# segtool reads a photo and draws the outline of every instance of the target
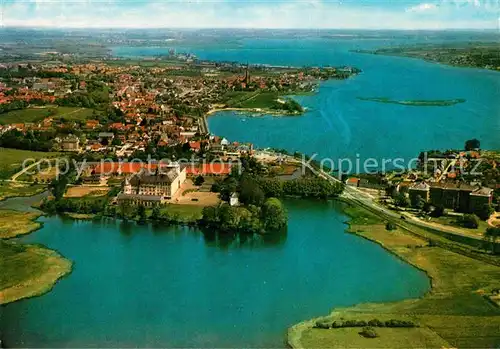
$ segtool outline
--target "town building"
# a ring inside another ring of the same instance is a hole
[[[80,142],[79,138],[74,135],[71,134],[61,140],[60,146],[62,151],[75,152],[79,152],[80,150]]]
[[[478,186],[474,186],[463,183],[430,183],[430,203],[435,206],[441,206],[448,209],[452,209],[461,212],[475,212],[481,209],[486,204],[492,204],[493,196],[493,190],[489,188]]]
[[[177,162],[159,167],[153,172],[148,170],[144,170],[126,179],[124,184],[123,193],[118,196],[118,201],[128,201],[134,204],[142,204],[148,207],[163,204],[172,199],[186,180],[186,169],[181,167]]]
[[[414,185],[410,186],[408,192],[411,202],[416,202],[418,197],[422,199],[426,202],[428,202],[430,198],[430,187],[427,183],[423,182],[418,182],[420,183],[415,183]]]

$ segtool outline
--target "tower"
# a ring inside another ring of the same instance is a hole
[[[250,80],[249,65],[247,62],[245,73],[245,81],[244,81],[247,86],[250,82]]]
[[[130,182],[128,178],[126,178],[124,185],[124,186],[123,190],[124,194],[132,194],[132,187]]]

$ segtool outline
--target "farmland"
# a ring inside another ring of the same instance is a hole
[[[0,114],[0,124],[27,123],[31,123],[40,122],[49,117],[53,118],[54,120],[69,121],[83,121],[92,117],[93,113],[93,109],[70,107],[61,107],[53,106],[55,107],[37,108],[30,108],[11,111],[6,113]]]

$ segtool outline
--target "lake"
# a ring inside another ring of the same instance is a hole
[[[20,347],[283,347],[287,327],[303,320],[328,313],[333,308],[363,302],[394,301],[423,295],[430,287],[428,278],[424,274],[391,255],[375,244],[345,232],[347,219],[333,202],[286,201],[290,228],[285,236],[227,239],[184,228],[157,228],[110,221],[96,222],[76,222],[59,218],[41,218],[44,226],[40,231],[21,238],[23,242],[43,244],[58,251],[75,262],[73,273],[59,282],[52,291],[44,296],[14,303],[3,308],[2,326],[5,346]],[[182,47],[182,51],[193,53],[204,59],[297,66],[308,65],[351,65],[362,69],[363,73],[349,80],[324,82],[316,95],[295,97],[309,109],[302,117],[251,117],[230,112],[218,113],[208,119],[211,132],[235,141],[249,141],[260,147],[274,147],[332,158],[387,159],[401,157],[408,160],[426,149],[460,148],[468,138],[479,138],[484,148],[500,148],[500,74],[492,71],[450,67],[407,58],[387,57],[349,52],[353,49],[367,49],[401,44],[407,41],[372,39],[368,40],[314,37],[299,39],[244,39],[235,47]],[[362,101],[357,98],[383,97],[395,100],[420,99],[466,99],[465,103],[444,107],[417,107]],[[156,55],[168,52],[168,48],[114,47],[115,55],[132,57]]]
[[[285,201],[289,214],[289,228],[287,234],[264,239],[260,237],[225,239],[185,228],[160,228],[113,221],[80,222],[54,217],[40,219],[45,224],[42,229],[19,240],[28,243],[40,243],[58,251],[75,263],[73,272],[57,284],[52,291],[42,296],[10,304],[2,309],[1,325],[5,347],[283,347],[287,327],[305,319],[325,314],[334,307],[350,305],[361,302],[393,301],[423,295],[431,287],[425,274],[403,262],[376,244],[345,232],[347,217],[343,215],[336,202]]]
[[[500,149],[500,73],[486,70],[453,67],[407,58],[374,55],[351,52],[352,50],[414,44],[420,42],[437,43],[443,36],[430,39],[417,33],[408,37],[387,39],[354,39],[313,37],[298,39],[244,39],[239,41],[239,45],[231,48],[209,47],[179,47],[179,52],[191,52],[201,59],[235,61],[244,63],[295,66],[329,65],[334,66],[350,65],[362,69],[363,73],[346,81],[330,81],[322,83],[318,93],[312,96],[294,97],[310,110],[301,117],[253,117],[235,112],[222,112],[208,118],[210,132],[234,141],[252,142],[258,147],[271,147],[310,154],[318,153],[318,158],[331,158],[337,166],[339,159],[364,160],[370,158],[376,159],[379,170],[383,159],[403,158],[406,165],[423,150],[462,148],[466,139],[479,138],[484,149]],[[358,97],[370,98],[383,97],[395,100],[417,100],[422,99],[439,100],[466,99],[465,103],[445,107],[396,105],[359,100]],[[168,53],[167,48],[149,47],[114,47],[113,52],[117,55],[128,57],[141,56],[152,56]]]

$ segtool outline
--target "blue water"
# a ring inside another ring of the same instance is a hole
[[[404,263],[375,244],[345,232],[345,217],[334,203],[316,203],[304,201],[287,201],[286,205],[289,212],[289,227],[287,235],[264,239],[260,238],[233,240],[217,238],[184,228],[157,228],[113,222],[78,222],[56,218],[43,218],[44,228],[20,240],[29,243],[41,243],[55,249],[74,262],[74,272],[58,283],[52,291],[40,297],[13,303],[4,308],[0,322],[6,347],[283,347],[287,327],[300,321],[327,313],[334,307],[351,305],[359,302],[390,301],[419,296],[429,290],[429,281],[425,274]]]
[[[389,254],[377,245],[345,232],[345,216],[332,204],[291,201],[285,203],[289,211],[289,234],[274,239],[226,240],[182,228],[156,228],[111,222],[76,222],[44,217],[45,226],[40,231],[22,238],[22,242],[41,243],[57,250],[75,262],[73,273],[59,282],[51,292],[41,297],[14,303],[2,309],[1,325],[5,346],[43,347],[282,347],[287,327],[302,320],[325,314],[331,308],[363,302],[392,301],[423,295],[430,287],[424,274]],[[490,71],[449,67],[412,59],[350,53],[349,49],[366,49],[407,43],[401,39],[326,39],[317,37],[299,39],[243,39],[238,45],[223,47],[182,47],[182,51],[193,53],[204,59],[283,65],[352,65],[362,69],[364,73],[346,81],[323,82],[317,95],[297,97],[310,111],[298,118],[251,117],[221,112],[209,119],[210,131],[233,140],[254,142],[258,147],[274,147],[334,158],[392,158],[402,157],[408,160],[422,150],[461,147],[466,139],[475,137],[481,140],[483,148],[500,148],[500,74]],[[355,97],[386,97],[394,99],[448,99],[465,98],[468,102],[449,107],[415,107],[360,101]],[[165,48],[143,48],[114,47],[115,54],[129,57],[157,55],[169,51]],[[414,37],[411,42],[426,41],[421,37]]]
[[[195,53],[201,59],[220,60],[293,66],[314,65],[353,65],[363,70],[362,74],[346,81],[330,81],[323,83],[317,95],[295,97],[311,110],[301,117],[295,118],[265,116],[253,118],[233,112],[223,112],[209,118],[210,132],[233,140],[253,142],[257,147],[272,147],[312,154],[318,153],[318,158],[331,158],[338,165],[338,159],[349,158],[354,165],[356,159],[375,158],[380,169],[383,159],[403,158],[406,165],[423,150],[436,149],[462,148],[466,139],[479,138],[483,148],[500,149],[500,73],[486,70],[453,67],[407,58],[372,55],[349,52],[353,49],[368,49],[421,42],[428,42],[428,38],[419,35],[404,39],[335,39],[315,38],[282,40],[266,39],[254,39],[242,40],[239,46],[232,49],[210,48],[183,48],[183,51]],[[397,100],[427,99],[436,100],[464,98],[467,102],[447,107],[415,107],[358,100],[357,97],[385,97]],[[129,48],[119,47],[114,49],[115,54],[126,56],[155,55],[166,52],[163,48]]]

